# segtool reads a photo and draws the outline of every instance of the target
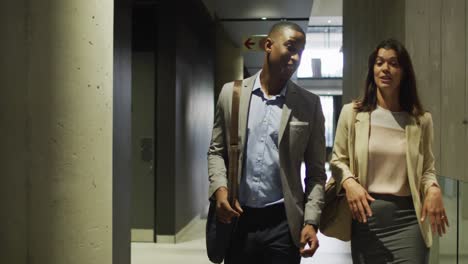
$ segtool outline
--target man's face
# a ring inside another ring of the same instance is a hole
[[[289,79],[299,66],[301,56],[305,46],[305,36],[301,32],[288,28],[273,33],[267,41],[266,50],[269,54],[269,60],[270,68],[274,74],[279,74],[284,79]]]

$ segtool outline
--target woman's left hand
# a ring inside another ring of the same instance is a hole
[[[421,222],[424,222],[427,216],[429,218],[432,230],[433,233],[437,232],[441,236],[446,233],[446,229],[449,225],[445,210],[442,199],[442,194],[440,188],[436,186],[431,186],[427,191],[423,205]]]

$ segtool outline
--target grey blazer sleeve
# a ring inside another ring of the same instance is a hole
[[[232,83],[230,84],[225,84],[220,93],[216,106],[212,133],[212,137],[208,152],[208,166],[209,184],[209,197],[211,198],[216,190],[221,187],[227,187],[227,171],[226,167],[227,155],[227,141],[228,135],[226,123],[226,113],[229,113],[226,109],[229,105],[229,100],[230,90],[232,94]]]
[[[324,124],[325,120],[323,114],[321,104],[318,96],[314,96],[316,101],[311,105],[315,105],[313,121],[311,125],[311,132],[309,136],[308,143],[304,156],[305,167],[306,171],[305,180],[305,192],[306,200],[304,214],[304,223],[310,224],[319,225],[321,212],[324,205],[324,187],[326,180],[326,175],[324,166],[325,162],[325,129]]]

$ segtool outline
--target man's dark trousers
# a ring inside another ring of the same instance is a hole
[[[256,208],[242,207],[244,212],[240,217],[238,221],[231,245],[228,249],[224,264],[299,264],[301,260],[299,250],[292,241],[283,202],[263,208]]]

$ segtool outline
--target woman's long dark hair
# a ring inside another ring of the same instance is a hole
[[[394,39],[386,39],[378,44],[377,46],[370,55],[368,61],[368,69],[363,98],[357,101],[356,108],[360,112],[369,112],[375,110],[377,106],[377,87],[374,78],[374,67],[379,49],[383,48],[386,49],[391,49],[396,52],[398,61],[402,71],[402,78],[400,84],[400,89],[399,102],[402,109],[404,111],[415,117],[423,115],[424,111],[420,102],[417,90],[416,79],[411,59],[405,47],[398,41]]]

